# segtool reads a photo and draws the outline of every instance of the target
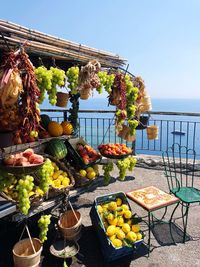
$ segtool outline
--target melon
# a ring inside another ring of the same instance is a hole
[[[48,133],[53,137],[58,137],[62,135],[63,133],[63,129],[61,125],[57,122],[53,121],[51,121],[48,125]]]
[[[67,135],[71,135],[73,131],[73,127],[71,123],[67,121],[63,121],[61,124],[61,125],[63,129],[63,134]]]
[[[61,159],[65,158],[67,154],[67,149],[65,145],[62,140],[57,139],[53,139],[48,142],[46,147],[45,152],[46,153],[54,157],[55,158],[60,160]]]
[[[40,123],[42,127],[46,130],[48,129],[48,125],[51,121],[50,117],[48,115],[44,114],[40,115],[41,118],[41,122]]]

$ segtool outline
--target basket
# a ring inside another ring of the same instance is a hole
[[[80,99],[85,100],[86,100],[90,97],[91,93],[91,89],[89,88],[84,88],[86,89],[82,89],[80,92]]]
[[[56,97],[57,95],[57,99],[56,106],[62,107],[66,107],[68,102],[69,96],[69,94],[60,92],[57,92]]]
[[[125,140],[129,142],[131,142],[135,141],[136,138],[135,135],[131,135],[130,133],[130,129],[127,125],[123,125],[123,126],[122,130],[118,133],[118,136]]]
[[[52,198],[61,194],[69,190],[74,187],[75,183],[75,180],[71,172],[67,166],[63,163],[53,157],[49,155],[46,155],[46,157],[50,159],[52,161],[56,163],[56,164],[59,168],[60,169],[66,172],[68,175],[70,179],[70,185],[66,187],[62,188],[57,188],[50,186],[50,188],[48,194],[48,198]]]
[[[96,160],[87,164],[84,163],[81,157],[76,150],[76,145],[79,143],[86,145],[87,143],[83,140],[82,136],[81,138],[75,138],[67,140],[66,140],[65,144],[67,148],[68,152],[68,156],[72,159],[74,163],[82,168],[86,168],[95,164],[99,163],[101,160],[101,156]]]
[[[112,194],[101,196],[96,198],[94,202],[91,210],[90,213],[91,220],[99,238],[101,244],[101,248],[104,258],[109,262],[117,259],[131,254],[143,243],[143,239],[135,242],[134,247],[130,247],[124,246],[119,248],[115,248],[112,244],[110,240],[107,238],[105,228],[100,216],[97,210],[97,205],[108,202],[113,201],[115,201],[118,196],[122,199],[123,203],[128,205],[130,210],[131,210],[130,206],[124,193],[122,192],[118,192]]]
[[[147,128],[147,125],[149,120],[149,116],[140,116],[139,121],[139,123],[137,127],[136,126],[136,130],[142,130]]]
[[[60,218],[58,222],[58,227],[65,239],[70,240],[76,241],[80,239],[81,235],[82,223],[82,217],[80,213],[80,212],[74,210],[72,206],[71,205],[72,209],[70,210],[68,210],[63,213]]]
[[[28,166],[13,166],[1,164],[3,163],[1,161],[0,165],[0,169],[2,169],[2,170],[7,172],[8,173],[14,174],[16,175],[25,174],[29,174],[37,171],[37,170],[45,163],[43,162],[39,164],[35,164]]]
[[[118,155],[109,155],[105,154],[100,151],[101,155],[104,157],[112,159],[123,159],[133,154],[132,153],[132,152],[126,154]]]
[[[147,136],[148,140],[151,140],[158,139],[158,126],[154,125],[150,126],[147,126],[146,130],[147,132]]]

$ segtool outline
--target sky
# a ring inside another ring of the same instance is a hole
[[[64,0],[36,0],[32,1],[22,0],[0,0],[0,18],[12,22],[59,37],[97,48],[109,51],[120,55],[128,60],[129,66],[129,71],[135,75],[139,75],[144,79],[148,93],[153,98],[191,98],[200,99],[200,0],[131,0]]]

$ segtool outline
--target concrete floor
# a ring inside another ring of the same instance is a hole
[[[152,251],[149,258],[147,255],[147,250],[144,246],[134,255],[125,257],[112,263],[106,263],[100,249],[100,244],[95,232],[91,226],[91,222],[89,214],[94,199],[98,196],[104,195],[121,191],[126,192],[139,188],[154,185],[167,192],[167,181],[163,174],[163,171],[141,168],[136,167],[133,173],[128,174],[126,181],[121,182],[113,178],[111,183],[107,186],[103,186],[103,178],[102,176],[88,188],[83,189],[83,192],[70,199],[75,208],[79,210],[83,218],[83,226],[82,236],[79,243],[81,249],[79,254],[71,259],[67,260],[68,266],[77,267],[81,266],[94,267],[125,267],[132,266],[153,267],[172,266],[176,267],[193,266],[200,266],[200,240],[194,241],[188,241],[184,244],[181,242],[180,237],[176,233],[180,233],[179,228],[173,227],[174,235],[178,245],[173,244],[169,234],[169,229],[167,224],[155,226],[151,241],[152,243]],[[7,238],[0,236],[0,267],[12,267],[12,253],[11,249],[13,244],[11,244],[6,247],[8,240],[14,239],[14,234],[19,230],[15,229],[6,234]],[[49,246],[55,238],[55,231],[50,229],[49,233],[50,237],[48,242],[44,246],[41,267],[59,267],[63,266],[63,261],[52,256],[49,252]],[[200,205],[196,205],[190,208],[188,227],[188,233],[193,237],[200,237]],[[137,213],[138,216],[143,216],[147,214],[145,211],[136,204],[129,200],[133,213]],[[112,177],[117,177],[117,170],[115,169],[112,173]],[[169,218],[173,207],[171,206],[168,211],[167,218]],[[142,230],[146,231],[146,225],[142,223]],[[175,218],[180,214],[180,209],[176,211]],[[177,219],[176,223],[181,226],[182,221]],[[162,214],[163,210],[160,210],[156,215],[158,216]],[[6,251],[7,258],[6,260],[2,253]],[[199,177],[196,178],[200,181]]]

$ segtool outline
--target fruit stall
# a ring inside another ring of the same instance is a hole
[[[122,68],[127,64],[125,60],[117,55],[58,38],[8,22],[0,20],[0,146],[0,192],[1,196],[0,209],[0,218],[8,218],[16,222],[24,220],[24,229],[29,233],[26,219],[39,213],[43,213],[38,221],[38,226],[40,230],[39,244],[43,244],[47,238],[48,225],[51,221],[51,209],[60,206],[63,212],[58,223],[58,230],[63,233],[64,241],[73,235],[66,230],[70,227],[65,222],[66,205],[71,205],[69,199],[70,194],[78,194],[98,178],[99,173],[98,164],[102,163],[102,158],[106,159],[103,166],[104,185],[109,184],[114,162],[119,170],[119,180],[124,180],[127,170],[132,171],[136,163],[136,159],[133,155],[132,149],[123,144],[99,144],[98,151],[93,148],[82,138],[77,136],[79,99],[86,100],[91,97],[94,90],[100,93],[107,92],[109,105],[114,105],[116,109],[115,116],[115,126],[118,136],[129,143],[136,139],[136,129],[147,129],[147,120],[142,122],[142,114],[148,112],[151,108],[151,101],[141,77],[136,77]],[[115,194],[110,198],[97,199],[92,210],[91,217],[94,222],[100,221],[103,227],[101,229],[104,233],[103,247],[105,251],[107,242],[112,247],[113,259],[129,253],[140,244],[143,237],[137,219],[133,216],[125,196]],[[67,109],[67,102],[72,102],[67,117],[60,123],[51,119],[48,115],[40,113],[40,106],[46,97],[52,106],[57,106]],[[27,256],[41,252],[42,245],[38,245],[36,239],[31,239],[29,235],[30,250],[18,252],[21,248],[16,248],[14,255],[15,266],[22,266],[20,255]],[[76,223],[80,221],[80,215],[71,207],[68,216]],[[80,228],[73,237],[78,239]]]

